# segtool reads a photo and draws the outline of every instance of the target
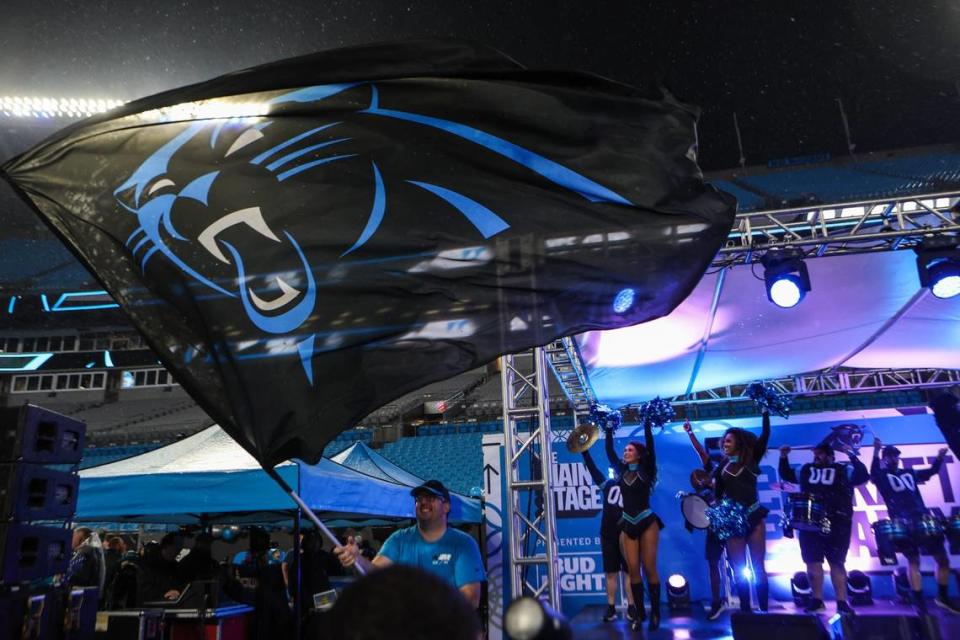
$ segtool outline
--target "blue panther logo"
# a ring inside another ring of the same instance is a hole
[[[846,423],[831,428],[831,433],[823,439],[823,442],[830,445],[834,450],[846,453],[858,454],[862,444],[864,426],[851,423]]]
[[[299,241],[287,230],[273,228],[264,215],[264,203],[254,189],[250,194],[216,193],[225,169],[248,176],[253,184],[267,171],[277,185],[305,172],[363,158],[354,138],[337,135],[344,121],[328,122],[274,142],[265,133],[274,122],[269,119],[224,119],[193,122],[149,156],[113,193],[122,207],[137,216],[138,225],[125,244],[143,272],[157,253],[200,285],[228,297],[238,298],[248,319],[266,335],[287,335],[301,328],[317,307],[317,284],[314,271]],[[356,87],[370,87],[370,105],[355,112],[360,116],[405,122],[432,129],[493,152],[507,160],[532,170],[550,182],[589,201],[631,205],[629,201],[605,187],[541,155],[496,136],[458,122],[380,107],[377,86],[371,83],[349,83],[308,87],[279,95],[268,102],[272,106],[319,102]],[[444,185],[418,180],[403,181],[440,199],[465,218],[485,241],[509,229],[510,224],[483,204]],[[370,159],[373,201],[365,223],[357,238],[339,254],[342,260],[360,249],[376,234],[387,212],[387,193],[379,166]],[[226,236],[251,229],[268,244],[258,243],[253,257],[247,243],[246,256]],[[313,384],[311,361],[316,335],[311,335],[296,344],[307,379]],[[272,281],[266,292],[252,285],[255,272],[247,265],[259,260],[256,273],[271,273]],[[213,162],[217,169],[190,159],[198,150],[215,151]],[[236,199],[247,200],[242,207],[234,206]],[[219,150],[233,139],[226,151]]]

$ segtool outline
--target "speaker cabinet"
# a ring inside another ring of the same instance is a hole
[[[0,409],[0,461],[19,461],[46,464],[74,464],[80,462],[85,444],[85,423],[36,406],[27,404],[17,408]]]
[[[58,573],[66,573],[71,555],[72,530],[67,529],[26,525],[18,523],[0,524],[0,584],[11,585],[42,578]]]
[[[36,464],[22,463],[0,463],[0,521],[13,520],[24,522],[43,520],[71,520],[76,508],[79,482],[78,476],[68,472],[59,471]]]

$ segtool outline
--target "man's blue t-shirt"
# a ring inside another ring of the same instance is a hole
[[[423,540],[416,525],[395,531],[384,543],[378,554],[387,558],[394,563],[417,567],[436,575],[458,588],[470,583],[485,581],[485,573],[478,545],[468,534],[448,527],[444,535],[436,541],[431,543]]]

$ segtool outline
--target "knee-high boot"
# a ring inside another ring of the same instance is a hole
[[[643,621],[646,619],[644,595],[644,587],[642,582],[632,583],[630,584],[631,590],[637,612],[637,621]]]
[[[658,583],[648,583],[648,588],[651,606],[650,611],[650,619],[648,629],[653,632],[658,629],[660,625],[661,611],[661,585]]]
[[[739,607],[742,612],[750,613],[752,611],[751,602],[751,590],[749,581],[742,577],[737,582],[737,589],[740,602]]]
[[[757,583],[757,589],[758,607],[763,612],[768,612],[769,590],[769,582],[764,578],[762,581]]]

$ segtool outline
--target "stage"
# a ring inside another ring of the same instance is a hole
[[[664,606],[661,628],[652,634],[646,630],[646,622],[642,632],[632,632],[623,617],[607,624],[602,621],[605,606],[589,606],[581,610],[571,621],[574,639],[583,640],[615,640],[633,638],[644,638],[670,640],[725,640],[733,638],[730,617],[732,610],[726,610],[715,621],[708,621],[706,615],[707,610],[701,603],[694,603],[692,613],[671,615]],[[937,607],[931,598],[928,602],[930,614],[939,622],[940,639],[960,638],[960,615],[953,615]],[[915,611],[910,607],[886,600],[877,600],[873,606],[857,607],[857,617],[913,615]],[[797,611],[793,603],[771,603],[770,615],[785,614],[808,615]],[[834,603],[827,604],[827,611],[820,616],[827,629],[833,633],[832,623],[835,616]],[[897,635],[886,636],[895,640]],[[777,640],[768,637],[764,640]],[[767,632],[773,631],[768,627]]]

